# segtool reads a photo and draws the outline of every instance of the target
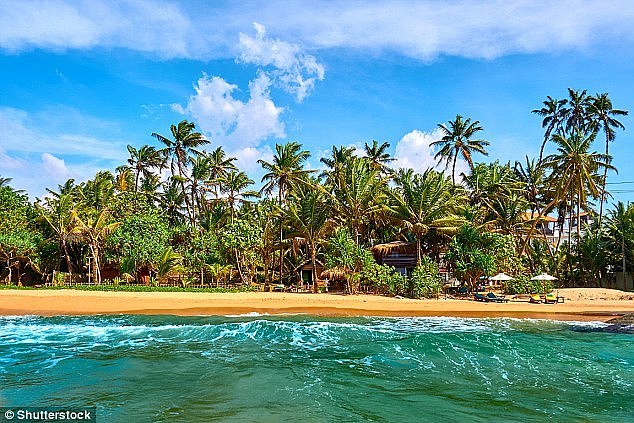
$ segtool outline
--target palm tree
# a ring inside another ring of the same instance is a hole
[[[387,151],[390,146],[389,142],[384,142],[379,145],[377,141],[373,139],[372,147],[366,143],[364,147],[365,151],[365,155],[362,157],[367,159],[371,162],[373,167],[383,173],[387,174],[391,173],[391,169],[386,164],[395,160]]]
[[[182,191],[185,192],[186,169],[188,158],[191,154],[201,154],[195,149],[210,142],[199,132],[194,132],[195,128],[195,124],[184,120],[175,125],[171,125],[170,130],[172,135],[172,139],[156,133],[152,133],[152,136],[156,138],[165,145],[165,153],[167,157],[171,157],[171,169],[173,177],[178,169],[178,180],[181,185]],[[193,223],[193,219],[192,208],[188,196],[185,196],[185,202],[190,222]]]
[[[601,131],[605,132],[605,155],[609,158],[609,148],[610,142],[614,141],[616,134],[616,129],[624,129],[624,125],[614,118],[617,116],[624,116],[628,115],[628,111],[621,110],[613,108],[612,102],[607,93],[602,93],[590,98],[587,110],[588,117],[592,129],[595,133]],[[603,176],[600,203],[600,207],[598,225],[600,229],[603,213],[603,207],[606,192],[605,187],[607,180],[607,168],[605,168]]]
[[[138,190],[139,180],[141,173],[145,179],[152,174],[151,169],[154,168],[158,168],[162,166],[164,162],[163,154],[152,146],[144,145],[138,149],[138,150],[130,145],[127,145],[128,152],[130,153],[130,157],[127,161],[131,168],[134,169],[135,175],[135,182],[134,189],[136,193]]]
[[[546,166],[552,168],[551,182],[564,196],[568,196],[570,205],[576,204],[577,212],[577,236],[580,236],[580,207],[586,207],[589,195],[594,198],[599,198],[601,191],[599,187],[600,178],[597,171],[607,169],[617,170],[609,162],[609,157],[604,154],[589,151],[595,137],[593,133],[588,136],[578,131],[568,138],[560,135],[554,135],[553,140],[558,147],[557,153],[546,158]]]
[[[387,180],[380,175],[379,171],[373,168],[368,160],[355,157],[342,168],[339,177],[334,181],[331,194],[334,200],[334,207],[337,214],[337,218],[342,224],[347,225],[356,236],[356,244],[360,243],[359,238],[372,220],[382,212],[388,211],[387,202]]]
[[[321,158],[320,162],[327,166],[328,170],[320,174],[320,178],[326,178],[325,185],[334,185],[334,181],[339,178],[339,176],[343,169],[356,156],[355,151],[357,150],[353,147],[340,146],[340,147],[333,146],[330,156]]]
[[[72,233],[76,235],[89,245],[92,258],[92,273],[98,285],[101,283],[100,260],[101,247],[107,236],[120,226],[120,222],[109,222],[109,211],[104,208],[97,213],[96,217],[89,216],[83,219],[79,217],[78,213],[74,209],[71,213],[71,218],[74,222]]]
[[[193,158],[188,158],[191,165],[191,171],[189,187],[190,202],[192,207],[192,213],[196,216],[196,211],[201,212],[205,203],[205,193],[200,184],[209,179],[211,171],[210,161],[206,154],[201,154]]]
[[[611,249],[615,252],[618,250],[621,261],[622,270],[624,277],[624,290],[628,290],[627,283],[627,264],[632,261],[632,253],[633,247],[632,243],[634,239],[634,206],[630,202],[626,207],[622,202],[618,202],[610,212],[607,218],[607,228],[608,240],[612,247]]]
[[[436,154],[434,158],[440,163],[446,162],[446,170],[453,161],[452,170],[452,181],[455,186],[455,169],[457,160],[460,155],[465,160],[473,170],[473,162],[472,157],[473,153],[479,153],[485,155],[489,155],[484,148],[490,144],[487,140],[473,139],[474,135],[483,130],[478,121],[471,122],[471,118],[463,119],[462,115],[457,115],[455,121],[449,121],[449,125],[439,124],[438,126],[443,136],[440,140],[435,141],[430,144],[430,147],[440,146],[440,150]]]
[[[421,261],[421,239],[432,230],[441,233],[451,233],[460,225],[461,221],[456,212],[463,201],[461,196],[452,192],[453,185],[450,180],[441,173],[429,168],[422,175],[416,174],[411,177],[397,179],[397,187],[392,193],[393,204],[391,208],[394,218],[402,227],[410,231],[416,239],[417,249],[417,266]]]
[[[62,189],[63,193],[56,193],[56,197],[50,197],[46,198],[44,206],[38,204],[38,208],[41,217],[50,229],[57,240],[59,244],[60,252],[64,255],[68,271],[72,276],[73,270],[72,261],[70,256],[69,245],[76,237],[74,229],[76,225],[75,219],[73,217],[75,213],[76,204],[71,192],[66,192]]]
[[[557,100],[547,95],[547,100],[543,101],[544,108],[531,110],[532,112],[544,118],[542,122],[542,128],[546,128],[543,143],[542,141],[538,162],[542,163],[544,149],[547,142],[550,138],[552,134],[557,132],[561,125],[566,111],[565,106],[567,103],[567,99]]]
[[[219,192],[219,182],[231,171],[238,170],[233,162],[237,159],[234,157],[227,157],[226,153],[221,146],[220,146],[207,155],[209,162],[209,179],[208,184],[214,187],[215,196],[217,201]]]
[[[310,155],[308,151],[302,149],[302,145],[296,142],[289,142],[283,145],[276,144],[276,152],[271,163],[263,160],[258,160],[258,162],[266,172],[262,179],[265,184],[261,191],[270,194],[277,188],[278,194],[278,201],[280,206],[285,202],[285,198],[288,190],[304,182],[312,171],[303,169],[304,164]],[[279,260],[280,282],[282,282],[283,264],[283,227],[280,223],[280,255]]]
[[[232,222],[234,218],[236,206],[241,203],[246,203],[248,197],[254,197],[258,195],[258,193],[254,191],[246,191],[247,188],[255,182],[247,176],[249,175],[242,171],[233,171],[228,173],[224,180],[221,188],[222,192],[226,195],[225,200],[230,209]]]
[[[568,107],[562,112],[565,123],[565,129],[568,134],[573,134],[574,132],[581,131],[585,132],[588,121],[588,115],[587,110],[590,104],[590,98],[587,94],[587,90],[581,91],[568,88],[569,98],[568,103]]]
[[[308,246],[312,269],[312,279],[315,293],[318,293],[318,276],[316,270],[316,260],[317,250],[322,243],[326,241],[326,237],[333,227],[332,221],[329,221],[331,209],[329,199],[324,191],[315,187],[303,186],[296,189],[292,195],[292,200],[284,213],[285,217],[285,221],[291,231],[289,235],[292,237],[299,238]]]

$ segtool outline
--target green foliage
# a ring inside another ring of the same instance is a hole
[[[118,261],[126,271],[148,266],[152,267],[156,266],[168,245],[170,237],[170,231],[166,222],[162,217],[154,213],[129,216],[122,223],[107,239],[107,245],[110,250],[106,257],[113,261]]]
[[[361,278],[370,286],[378,288],[380,292],[392,295],[404,295],[407,287],[407,278],[396,271],[393,267],[381,265],[374,262],[366,265],[361,274]]]
[[[338,267],[343,268],[355,273],[361,272],[363,269],[370,268],[375,262],[373,257],[370,251],[357,245],[352,238],[347,228],[341,228],[333,234],[329,240],[325,256],[325,265],[328,269]]]
[[[550,292],[555,288],[551,281],[532,281],[528,275],[518,275],[512,280],[506,281],[504,284],[504,292],[507,294],[532,294],[537,293],[542,294]]]
[[[413,271],[409,281],[409,293],[411,298],[438,298],[442,288],[442,278],[440,275],[437,263],[427,256],[423,256],[420,263]]]

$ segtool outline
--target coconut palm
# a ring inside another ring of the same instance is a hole
[[[172,139],[156,133],[152,133],[152,136],[156,138],[165,145],[165,153],[167,157],[171,157],[171,169],[173,177],[177,169],[179,178],[178,180],[181,185],[182,191],[185,192],[186,171],[188,159],[192,154],[200,154],[197,148],[210,142],[201,133],[195,132],[195,124],[184,120],[175,125],[171,125],[170,129],[172,137]],[[191,222],[193,223],[192,207],[188,196],[185,196],[185,201],[187,212]]]
[[[367,159],[372,163],[372,167],[376,169],[385,174],[391,173],[391,169],[386,164],[396,160],[386,151],[390,146],[389,142],[384,142],[380,144],[374,139],[371,146],[365,143],[364,147],[365,153],[363,157]]]
[[[72,229],[72,233],[84,241],[89,247],[92,258],[92,265],[91,270],[94,278],[97,284],[101,283],[100,259],[101,255],[101,248],[107,236],[113,232],[120,224],[120,222],[109,222],[109,211],[104,208],[97,213],[94,217],[90,215],[82,219],[74,209],[71,213],[71,218],[74,222],[74,226]]]
[[[284,212],[285,222],[288,226],[290,230],[289,236],[299,239],[308,246],[312,269],[312,279],[315,293],[318,293],[318,276],[316,272],[316,258],[318,247],[325,242],[327,236],[333,227],[333,222],[329,220],[331,211],[330,203],[330,199],[324,191],[315,187],[305,186],[297,188],[293,193],[287,208]]]
[[[554,99],[550,96],[547,96],[547,100],[543,101],[544,108],[531,110],[533,111],[531,112],[543,117],[542,128],[545,128],[545,132],[544,139],[541,145],[538,163],[541,163],[543,158],[543,154],[545,146],[552,134],[556,133],[561,126],[563,121],[564,115],[566,111],[565,106],[567,103],[567,99],[559,100]]]
[[[438,125],[442,135],[441,139],[431,143],[430,147],[441,147],[434,157],[439,163],[446,162],[446,170],[452,163],[452,181],[455,186],[455,173],[456,163],[459,156],[467,162],[472,170],[473,168],[473,161],[472,157],[474,153],[479,153],[488,156],[485,147],[489,145],[489,141],[478,139],[473,139],[474,135],[483,130],[478,121],[472,122],[470,118],[464,119],[461,115],[457,115],[455,121],[449,121],[448,126],[441,124]]]
[[[619,258],[621,262],[621,268],[624,275],[624,290],[629,289],[626,285],[628,270],[628,264],[631,266],[634,259],[633,250],[634,252],[634,205],[630,203],[626,205],[619,201],[610,212],[607,217],[606,233],[608,237],[608,241],[611,245],[611,249]]]
[[[207,184],[214,188],[215,198],[218,199],[219,191],[219,182],[231,171],[237,170],[237,168],[233,162],[237,159],[234,157],[227,157],[226,153],[221,146],[220,146],[207,155],[209,162],[209,179]]]
[[[46,224],[51,231],[53,236],[58,242],[60,251],[64,256],[66,263],[68,272],[72,275],[73,271],[73,267],[69,249],[69,244],[77,239],[75,231],[76,222],[73,216],[75,215],[77,206],[73,197],[72,192],[66,192],[66,190],[62,193],[55,193],[58,195],[46,198],[43,206],[39,204],[37,205],[41,218]]]
[[[392,201],[391,209],[394,218],[399,225],[413,234],[416,239],[417,265],[421,263],[421,239],[431,231],[447,234],[455,231],[462,224],[461,219],[457,214],[458,208],[463,204],[464,200],[459,194],[452,192],[453,184],[445,174],[429,169],[422,174],[416,174],[411,177],[397,179],[397,188],[391,193]]]
[[[387,203],[387,180],[380,175],[379,171],[373,168],[369,161],[355,156],[342,168],[341,172],[331,188],[331,194],[334,200],[333,205],[336,214],[336,218],[341,224],[350,227],[352,235],[356,235],[356,243],[360,244],[360,236],[364,234],[371,221],[379,214],[388,210]]]
[[[565,129],[567,134],[572,134],[579,131],[586,132],[588,121],[588,114],[587,110],[590,105],[591,98],[587,94],[587,90],[579,91],[568,88],[569,97],[566,108],[562,112],[563,118],[565,122]]]
[[[135,175],[135,180],[134,189],[136,193],[138,191],[139,181],[141,174],[145,178],[152,174],[151,169],[160,168],[164,162],[164,155],[154,147],[146,145],[144,145],[137,149],[127,144],[127,149],[130,155],[127,161],[130,166],[134,171]]]
[[[613,142],[616,136],[616,129],[624,129],[624,125],[615,118],[615,116],[624,116],[628,115],[628,111],[621,110],[613,108],[612,102],[607,93],[598,94],[590,99],[587,111],[591,129],[595,132],[603,131],[605,135],[605,155],[609,158],[609,148],[610,142]],[[604,168],[600,202],[599,218],[598,223],[600,229],[603,213],[603,206],[606,194],[605,187],[607,180],[607,168]]]
[[[334,185],[334,181],[338,179],[343,169],[353,158],[357,157],[355,153],[356,149],[353,147],[340,146],[340,147],[333,146],[331,151],[330,156],[321,158],[320,162],[327,166],[327,170],[321,173],[319,178],[325,178],[325,184],[329,186]]]
[[[242,171],[233,171],[228,173],[222,182],[221,190],[225,195],[225,200],[230,210],[232,222],[235,216],[236,206],[248,202],[248,198],[257,196],[259,194],[254,191],[248,191],[247,188],[255,182],[248,177],[246,173]]]
[[[607,155],[596,152],[590,152],[590,148],[595,138],[594,134],[587,135],[577,130],[572,136],[568,137],[557,135],[553,136],[553,141],[557,146],[557,153],[546,158],[545,165],[552,169],[551,184],[555,187],[555,191],[560,193],[562,198],[568,198],[570,205],[575,204],[577,209],[577,236],[579,236],[580,228],[580,209],[588,204],[588,196],[598,198],[601,192],[599,171],[606,169],[616,170],[610,163]]]

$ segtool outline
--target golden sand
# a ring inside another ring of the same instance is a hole
[[[311,294],[246,292],[242,293],[149,292],[103,292],[70,290],[0,290],[0,315],[44,315],[145,314],[201,315],[231,315],[251,313],[270,314],[297,314],[301,313],[326,316],[431,316],[540,318],[562,320],[607,320],[617,315],[634,312],[634,294],[604,289],[563,289],[558,292],[566,298],[565,303],[553,304],[531,304],[525,299],[512,299],[507,303],[484,303],[465,299],[412,300],[371,295]]]

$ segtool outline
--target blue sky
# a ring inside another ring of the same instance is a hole
[[[359,1],[299,2],[115,1],[44,1],[0,2],[0,162],[0,176],[13,178],[13,185],[36,196],[71,177],[79,181],[92,177],[98,169],[113,169],[127,159],[126,145],[155,144],[151,132],[169,134],[169,125],[184,119],[193,120],[213,142],[209,149],[222,144],[257,181],[261,175],[256,159],[270,159],[275,143],[296,139],[312,152],[311,165],[315,167],[333,144],[360,146],[374,139],[389,142],[398,165],[422,170],[433,164],[429,142],[436,139],[435,127],[461,114],[480,121],[484,129],[482,137],[491,142],[489,160],[513,161],[537,155],[543,135],[540,118],[530,113],[548,96],[566,97],[568,87],[609,93],[616,108],[631,109],[634,105],[634,29],[634,3],[623,1],[452,1]],[[632,117],[621,118],[627,130],[619,132],[611,149],[619,174],[611,176],[611,182],[634,181]],[[633,193],[615,193],[615,199],[630,201]],[[613,185],[626,191],[634,185]]]

